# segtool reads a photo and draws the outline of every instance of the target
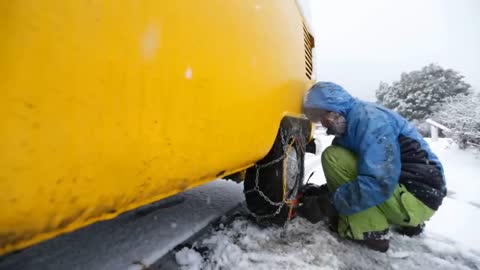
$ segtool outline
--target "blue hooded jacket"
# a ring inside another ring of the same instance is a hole
[[[335,138],[333,144],[345,147],[357,155],[358,159],[358,174],[357,178],[342,185],[332,195],[332,200],[335,207],[340,213],[348,215],[359,212],[384,202],[392,195],[399,182],[401,171],[401,161],[400,146],[398,140],[401,135],[408,137],[420,143],[420,147],[426,151],[428,159],[427,164],[430,161],[437,166],[441,173],[442,183],[445,187],[444,173],[440,162],[430,149],[428,145],[412,124],[397,113],[375,104],[361,101],[353,97],[340,86],[329,82],[319,82],[314,85],[307,94],[304,101],[304,108],[318,108],[339,113],[344,116],[347,122],[346,132],[343,136]]]

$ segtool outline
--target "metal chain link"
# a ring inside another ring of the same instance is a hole
[[[287,152],[289,145],[286,140],[287,135],[285,130],[282,127],[280,130],[281,139],[283,150],[283,154],[279,157],[274,160],[264,164],[258,165],[260,164],[255,164],[256,173],[255,180],[255,187],[243,193],[248,194],[254,192],[258,193],[263,199],[271,205],[277,207],[276,211],[272,214],[258,215],[249,210],[251,215],[258,219],[262,219],[274,217],[280,213],[284,206],[290,202],[285,198],[280,202],[274,202],[266,195],[260,190],[259,183],[259,173],[260,169],[268,167],[279,162],[283,160],[287,157]],[[304,145],[303,140],[299,142],[303,150]],[[286,227],[286,222],[285,225]]]

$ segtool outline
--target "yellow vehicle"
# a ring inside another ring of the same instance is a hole
[[[109,219],[127,211],[227,175],[244,172],[247,201],[251,210],[260,218],[273,214],[285,219],[289,203],[303,178],[303,153],[311,132],[311,124],[301,116],[301,106],[304,93],[311,84],[313,38],[309,33],[294,0],[168,1],[139,0],[59,1],[50,0],[36,1],[0,1],[0,118],[0,254],[5,254],[104,219]],[[266,202],[262,194],[270,196],[271,202]]]

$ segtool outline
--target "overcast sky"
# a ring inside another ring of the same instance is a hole
[[[365,99],[374,100],[374,92],[380,81],[391,82],[400,78],[401,72],[416,70],[432,62],[447,68],[452,68],[466,76],[466,81],[474,86],[475,90],[480,90],[480,0],[302,0],[298,0],[310,7],[312,29],[316,37],[316,68],[317,80],[337,82],[356,96]]]

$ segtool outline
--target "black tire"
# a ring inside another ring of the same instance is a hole
[[[307,139],[310,134],[310,126],[309,122],[302,119],[290,118],[285,118],[278,132],[273,146],[265,158],[256,163],[256,166],[248,169],[245,176],[244,187],[247,206],[250,211],[257,217],[256,221],[263,225],[276,225],[281,226],[287,221],[289,213],[289,209],[288,205],[284,205],[279,213],[275,215],[279,207],[270,203],[258,191],[253,191],[256,186],[256,181],[257,170],[259,170],[258,181],[259,190],[274,203],[280,203],[286,200],[294,199],[303,183],[304,175],[304,163],[306,143]],[[267,167],[261,167],[264,165],[275,160],[285,155],[285,158]],[[286,192],[284,192],[284,181],[287,181],[286,188]],[[282,141],[282,133],[284,138]]]

